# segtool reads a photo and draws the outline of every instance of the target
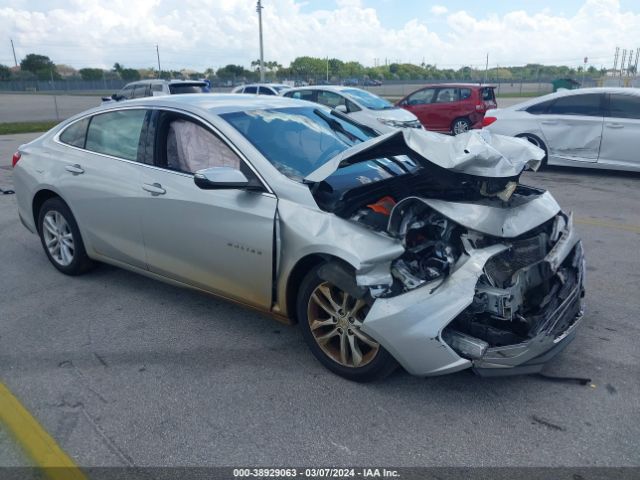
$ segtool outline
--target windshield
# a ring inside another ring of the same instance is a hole
[[[272,85],[271,87],[279,93],[281,91],[290,89],[292,87],[290,87],[286,85]]]
[[[375,136],[371,133],[331,113],[330,109],[310,106],[246,111],[227,113],[220,116],[242,134],[250,142],[282,173],[290,178],[300,181],[307,175],[318,168],[336,155],[354,145]]]
[[[345,94],[365,107],[372,110],[383,110],[396,108],[390,102],[364,90],[356,89],[345,89],[340,92]]]

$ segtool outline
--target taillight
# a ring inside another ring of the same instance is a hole
[[[18,151],[14,153],[12,159],[12,167],[15,167],[21,157],[21,155],[19,151]]]
[[[484,103],[482,102],[477,104],[476,103],[475,110],[479,112],[484,112],[486,109],[486,107]]]
[[[486,127],[490,125],[496,121],[498,119],[495,117],[490,116],[486,116],[483,118],[482,125],[484,127]]]

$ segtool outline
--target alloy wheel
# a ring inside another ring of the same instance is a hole
[[[380,348],[379,344],[361,330],[362,323],[369,309],[365,301],[351,296],[328,282],[324,282],[317,286],[313,291],[309,299],[307,311],[307,317],[311,332],[316,342],[325,355],[341,365],[352,368],[358,368],[367,365],[374,359]]]
[[[459,120],[454,123],[453,131],[455,135],[457,135],[468,131],[469,129],[469,125],[467,121],[465,120]]]
[[[74,260],[75,249],[73,236],[69,225],[62,214],[54,210],[45,213],[42,226],[45,245],[52,259],[61,266],[69,266]]]

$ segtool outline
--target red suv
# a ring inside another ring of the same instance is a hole
[[[458,134],[473,128],[482,128],[482,121],[487,110],[497,108],[493,85],[471,84],[435,84],[425,86],[400,100],[396,105],[407,110],[416,115],[424,127],[428,130]]]

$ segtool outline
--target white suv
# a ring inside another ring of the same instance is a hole
[[[158,79],[156,80],[144,80],[128,83],[119,92],[115,93],[110,97],[103,97],[101,102],[105,103],[152,96],[193,93],[205,93],[210,91],[208,83],[204,81],[180,80],[166,80]]]

